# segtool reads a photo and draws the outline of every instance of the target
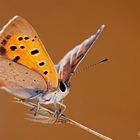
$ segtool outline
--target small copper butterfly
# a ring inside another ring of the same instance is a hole
[[[99,28],[95,35],[93,35],[80,44],[70,51],[61,59],[59,63],[55,65],[52,61],[47,52],[44,46],[32,26],[23,18],[19,16],[16,16],[10,20],[7,25],[4,26],[0,33],[0,88],[20,98],[25,100],[29,100],[36,99],[38,102],[38,109],[40,104],[54,104],[55,108],[58,105],[62,106],[65,110],[66,106],[60,101],[69,93],[70,85],[70,80],[78,65],[85,56],[94,43],[101,33],[103,31],[104,25]]]
[[[19,16],[16,16],[10,20],[3,28],[0,32],[0,88],[16,96],[22,100],[22,104],[26,105],[32,108],[36,107],[35,113],[38,112],[41,114],[40,110],[42,109],[44,113],[50,113],[46,116],[38,115],[38,118],[43,119],[50,118],[53,113],[54,116],[50,123],[56,122],[56,117],[55,117],[57,110],[57,106],[64,108],[60,111],[61,115],[59,113],[59,118],[56,123],[63,122],[68,122],[76,125],[87,131],[100,137],[107,140],[111,140],[111,139],[103,135],[80,124],[72,120],[65,117],[63,113],[66,107],[62,102],[62,99],[69,93],[70,87],[70,80],[78,65],[82,60],[90,49],[103,30],[104,29],[104,25],[101,26],[94,35],[87,39],[70,51],[61,59],[59,63],[55,65],[52,61],[47,52],[44,46],[32,26],[23,18]],[[54,112],[47,108],[40,106],[40,104],[48,105],[49,104],[54,104]],[[48,123],[50,121],[40,120],[35,120],[43,123]],[[31,102],[34,98],[38,103],[37,105]],[[107,61],[106,60],[100,61],[102,62]],[[29,102],[23,102],[27,100]]]

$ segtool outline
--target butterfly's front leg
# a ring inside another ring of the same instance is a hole
[[[66,104],[65,106],[62,102],[58,101],[60,102],[56,102],[56,100],[54,100],[54,116],[57,117],[61,116],[64,112],[66,108]],[[62,107],[63,107],[63,108],[62,109]]]
[[[54,116],[53,114],[54,117],[57,116],[58,113],[57,106],[56,98],[55,98],[53,103],[54,107]]]
[[[64,112],[66,109],[66,105],[62,103],[64,102],[58,102],[56,103],[60,106],[59,109],[59,116],[61,116]],[[62,109],[62,107],[63,107],[63,108]]]

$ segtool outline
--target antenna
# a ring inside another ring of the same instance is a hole
[[[90,68],[91,68],[97,65],[97,64],[101,64],[109,60],[107,59],[109,58],[105,58],[105,59],[99,61],[93,64],[90,64],[86,66],[81,69],[78,70],[72,73],[75,74],[73,75],[78,74],[82,72],[84,72]]]

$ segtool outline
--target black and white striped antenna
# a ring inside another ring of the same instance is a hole
[[[101,64],[109,60],[107,59],[109,58],[105,58],[105,59],[99,61],[93,64],[90,64],[72,73],[75,75],[80,74],[78,73],[84,72],[91,68],[92,68],[98,64]]]

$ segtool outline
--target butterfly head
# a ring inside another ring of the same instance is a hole
[[[42,95],[44,96],[39,96],[39,98],[38,98],[41,103],[42,101],[42,104],[50,104],[55,102],[59,102],[61,100],[67,95],[68,95],[70,89],[70,85],[65,82],[61,80],[61,81],[58,82],[58,86],[56,90],[48,92],[47,93],[47,94]]]

